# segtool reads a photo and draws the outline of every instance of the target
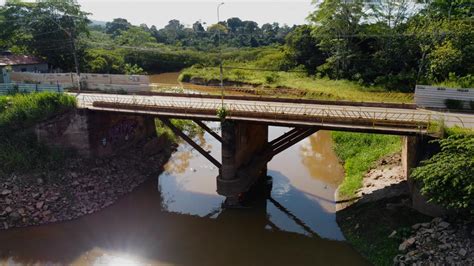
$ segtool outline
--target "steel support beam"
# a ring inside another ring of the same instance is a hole
[[[201,121],[196,119],[192,120],[203,129],[211,135],[217,140],[222,143],[222,138],[215,132],[204,123]]]
[[[299,134],[290,139],[287,142],[283,143],[279,143],[281,144],[276,147],[273,147],[272,156],[272,157],[285,150],[302,140],[318,131],[318,129],[316,128],[310,128],[303,131]]]
[[[287,132],[280,136],[268,143],[270,145],[268,146],[273,146],[285,139],[285,138],[290,137],[296,134],[298,134],[298,131],[299,133],[301,129],[299,128],[293,128],[293,129]]]
[[[173,125],[169,119],[165,118],[160,118],[161,121],[168,127],[173,131],[173,133],[179,136],[194,148],[218,168],[221,169],[222,164],[218,161],[189,137],[180,130]]]
[[[296,216],[292,213],[286,208],[277,201],[271,197],[268,198],[268,199],[274,206],[285,214],[291,219],[298,225],[301,227],[312,236],[315,237],[319,237],[319,235],[315,232],[301,220]]]

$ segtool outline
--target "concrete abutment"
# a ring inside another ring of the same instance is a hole
[[[39,140],[51,146],[67,149],[71,149],[77,151],[79,155],[87,157],[102,156],[108,156],[127,148],[139,142],[146,142],[149,138],[156,137],[156,131],[154,117],[150,116],[101,112],[97,112],[86,110],[77,110],[61,115],[42,123],[38,124],[35,128],[36,135]]]
[[[406,176],[412,203],[412,208],[424,214],[431,216],[441,216],[446,214],[446,210],[438,205],[428,202],[427,198],[421,194],[420,188],[421,186],[420,182],[416,181],[412,178],[410,176],[412,169],[418,166],[420,162],[429,158],[435,153],[439,151],[439,146],[435,143],[431,143],[432,138],[424,136],[404,136],[402,143],[402,165],[405,176]]]

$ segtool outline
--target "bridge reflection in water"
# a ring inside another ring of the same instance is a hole
[[[144,264],[161,265],[367,265],[366,261],[346,243],[341,241],[342,236],[335,222],[333,193],[337,182],[307,179],[309,170],[302,166],[307,159],[304,154],[314,157],[325,155],[308,152],[308,145],[313,144],[309,140],[279,155],[269,166],[269,173],[273,178],[273,188],[271,199],[258,201],[253,208],[238,210],[221,210],[220,205],[225,198],[215,193],[215,173],[217,172],[206,159],[182,145],[169,164],[167,173],[160,176],[160,180],[151,180],[112,206],[94,214],[69,222],[31,228],[16,229],[0,232],[0,262],[77,264],[116,265],[140,265]],[[200,141],[208,141],[207,146],[214,154],[220,145],[212,145],[212,138],[206,138]],[[327,162],[321,167],[329,167]]]

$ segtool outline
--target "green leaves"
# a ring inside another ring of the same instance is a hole
[[[470,133],[454,134],[445,139],[439,140],[441,151],[437,154],[422,163],[422,166],[415,168],[411,176],[422,183],[422,187],[421,191],[424,195],[428,196],[430,200],[445,207],[474,215],[474,134]]]

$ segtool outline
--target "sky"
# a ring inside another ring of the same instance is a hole
[[[138,25],[145,22],[148,26],[155,25],[160,28],[166,25],[169,20],[176,19],[180,20],[182,24],[191,26],[195,21],[200,21],[210,24],[216,23],[217,19],[217,5],[222,1],[196,0],[131,0],[127,1],[119,0],[78,0],[83,10],[93,14],[89,17],[94,20],[105,21],[110,21],[114,18],[120,17],[125,18],[133,24]],[[279,22],[281,24],[295,25],[293,24],[304,24],[307,16],[313,9],[311,4],[311,0],[292,0],[280,1],[258,0],[254,1],[248,0],[228,0],[220,8],[220,20],[225,20],[232,17],[238,17],[244,20],[252,20],[257,22],[260,26],[265,23]]]
[[[175,19],[180,20],[182,24],[191,26],[195,22],[200,20],[209,24],[214,24],[217,20],[217,4],[223,1],[197,0],[130,0],[126,1],[122,0],[77,0],[82,7],[82,10],[92,13],[88,18],[99,21],[110,21],[118,17],[125,18],[133,24],[138,25],[145,22],[148,26],[155,25],[160,28],[166,25],[170,20]],[[265,23],[279,22],[280,24],[297,25],[306,23],[305,19],[314,8],[311,4],[311,0],[279,0],[275,1],[267,0],[224,0],[225,4],[220,7],[220,21],[233,17],[238,17],[244,20],[252,20],[257,22],[260,26]],[[4,4],[5,0],[0,0],[0,5]]]

